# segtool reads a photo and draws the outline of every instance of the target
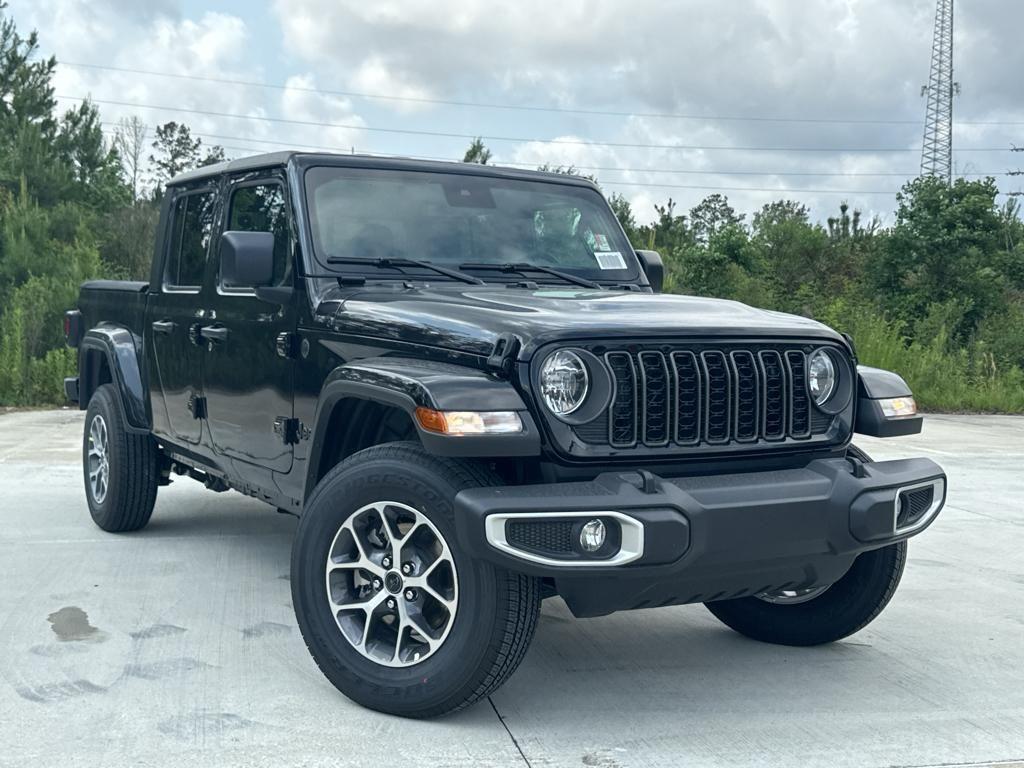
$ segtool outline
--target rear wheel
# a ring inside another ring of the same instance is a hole
[[[843,577],[834,584],[802,589],[777,590],[750,597],[705,604],[710,612],[731,628],[751,638],[765,642],[797,646],[807,646],[833,642],[860,630],[874,619],[885,607],[895,592],[905,567],[907,548],[906,541],[861,554]],[[861,462],[870,462],[868,455],[852,445],[847,454]]]
[[[291,584],[297,620],[311,654],[327,678],[346,696],[369,708],[409,717],[431,717],[458,710],[492,693],[511,675],[524,656],[535,629],[540,607],[539,580],[502,570],[469,557],[457,544],[452,503],[459,490],[496,482],[489,472],[473,463],[430,456],[418,444],[394,443],[368,449],[352,456],[330,471],[315,489],[302,514],[293,545]]]
[[[140,529],[148,523],[152,513],[160,476],[160,451],[151,435],[131,433],[126,430],[116,390],[112,384],[104,384],[97,389],[90,400],[86,414],[83,441],[83,468],[86,496],[91,516],[96,525],[108,532],[128,532]]]
[[[790,590],[766,593],[757,596],[716,602],[706,604],[710,612],[732,629],[756,640],[783,645],[808,646],[833,642],[856,632],[868,624],[883,610],[896,590],[905,566],[907,548],[906,541],[861,554],[848,571],[839,581],[829,586],[803,590]]]

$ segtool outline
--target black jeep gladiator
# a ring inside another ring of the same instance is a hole
[[[86,410],[83,451],[86,498],[94,522],[108,532],[134,531],[148,524],[158,488],[176,475],[194,478],[216,492],[232,489],[299,516],[291,562],[291,586],[296,619],[313,658],[336,688],[365,706],[405,716],[429,717],[459,709],[490,694],[514,672],[530,644],[543,598],[560,596],[576,616],[700,602],[729,627],[758,640],[797,646],[833,642],[867,625],[891,599],[904,568],[908,538],[928,527],[946,501],[943,469],[924,457],[875,463],[850,443],[854,432],[884,437],[919,432],[922,423],[910,391],[898,375],[857,365],[851,340],[814,321],[722,300],[660,294],[664,268],[657,253],[633,249],[599,190],[587,179],[482,166],[321,154],[279,153],[233,161],[183,174],[167,186],[149,282],[87,282],[64,323],[69,344],[79,350],[79,376],[65,381],[67,396]]]

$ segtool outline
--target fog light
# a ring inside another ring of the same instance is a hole
[[[595,552],[601,549],[605,542],[606,538],[606,529],[604,524],[601,520],[595,519],[586,523],[582,528],[580,534],[580,544],[583,550],[589,552]]]

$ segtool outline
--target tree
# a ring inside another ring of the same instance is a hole
[[[162,190],[166,182],[185,171],[198,165],[200,155],[201,139],[192,137],[190,129],[186,125],[171,121],[155,128],[155,139],[151,145],[155,152],[149,156],[149,161],[152,166],[154,190],[154,194],[162,196]]]
[[[77,193],[74,197],[87,204],[98,208],[107,209],[127,198],[127,190],[120,176],[121,164],[116,150],[107,144],[103,136],[99,114],[95,105],[87,100],[67,111],[61,121],[54,147],[70,173]]]
[[[202,151],[202,140],[198,137],[193,138],[189,126],[171,121],[155,128],[155,139],[152,144],[155,153],[150,155],[149,160],[153,170],[153,193],[155,198],[162,196],[163,188],[169,180],[185,171],[223,161],[225,156],[223,148],[216,146],[211,147],[204,155]]]
[[[625,196],[620,193],[613,193],[608,199],[609,204],[629,240],[632,242],[638,241],[638,232],[637,223],[630,202]]]
[[[742,224],[744,218],[743,214],[738,215],[729,203],[726,196],[716,193],[707,197],[699,204],[691,210],[689,215],[691,228],[697,241],[706,244],[712,236],[728,226]]]
[[[478,137],[473,140],[464,155],[462,162],[486,165],[492,156],[491,151],[482,143],[482,138]]]
[[[886,311],[910,324],[923,320],[932,310],[932,305],[954,303],[960,307],[959,317],[950,320],[949,330],[955,340],[961,343],[970,336],[983,318],[1005,305],[1006,276],[1001,268],[1005,229],[996,200],[998,191],[993,178],[974,181],[958,178],[949,186],[942,178],[922,177],[906,184],[897,196],[898,208],[895,225],[868,272],[874,291],[881,297]]]
[[[19,34],[12,19],[4,16],[0,20],[0,183],[13,195],[19,194],[23,179],[27,181],[34,195],[46,202],[55,202],[62,199],[69,179],[52,149],[57,128],[54,112],[56,103],[51,82],[56,66],[54,57],[38,59],[38,37],[34,31],[25,39]],[[6,3],[0,1],[0,15],[6,10]]]
[[[116,126],[113,145],[119,156],[125,178],[131,191],[132,202],[138,201],[141,196],[142,175],[144,167],[145,144],[149,128],[136,116],[129,118],[122,118]]]

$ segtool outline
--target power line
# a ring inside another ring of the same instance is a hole
[[[601,179],[598,183],[603,186],[622,186],[647,188],[697,190],[706,191],[755,192],[786,193],[836,194],[855,196],[860,195],[895,195],[897,191],[893,190],[822,189],[806,188],[752,187],[709,185],[693,185],[616,181]],[[241,147],[226,145],[218,145],[223,149],[229,151],[247,152],[254,151],[249,147]],[[455,159],[443,157],[420,157],[418,159],[437,160],[447,162],[459,162]],[[532,164],[518,163],[497,163],[496,166],[506,165],[519,166],[532,166]],[[373,153],[377,156],[388,157],[404,157],[400,155],[385,153]],[[109,129],[106,133],[110,135]]]
[[[485,102],[476,102],[409,96],[403,96],[328,89],[246,80],[193,75],[75,62],[60,61],[59,66],[134,74],[266,89],[311,93],[319,95],[461,107],[603,116],[653,118],[687,120],[781,123],[872,125],[921,125],[919,120],[879,119],[804,118],[786,117],[725,115],[708,115],[677,113],[638,112]],[[960,125],[1024,126],[1024,121],[999,121],[972,120],[956,122]]]
[[[171,107],[88,97],[93,103],[217,117],[296,125],[397,134],[466,139],[482,139],[505,142],[624,148],[715,151],[823,152],[836,153],[917,153],[921,148],[875,148],[791,147],[752,147],[664,144],[589,141],[573,139],[544,139],[533,137],[519,137],[467,134],[409,129],[390,128],[300,120],[253,115],[245,115],[181,107]],[[1007,148],[969,148],[957,150],[961,152],[1007,152]],[[87,97],[59,95],[55,98],[79,102]]]
[[[656,174],[743,176],[846,177],[881,177],[912,178],[917,175],[917,169],[905,172],[852,172],[844,171],[822,172],[782,171],[741,171],[706,169],[681,169],[645,167],[593,166],[572,164],[572,168],[582,171],[651,173]],[[247,142],[251,144],[261,144],[276,148],[307,149],[314,151],[349,153],[352,148],[317,144],[306,144],[283,140],[270,140],[193,131],[193,135],[207,139]],[[963,173],[959,175],[983,177],[1008,175],[1004,171]],[[501,161],[502,165],[532,168],[537,167],[538,163],[530,162]],[[451,161],[448,157],[418,155],[421,159]],[[256,147],[236,147],[235,150],[259,152],[266,150]],[[372,153],[385,156],[402,157],[401,153]],[[105,121],[103,125],[116,126],[116,123]]]

